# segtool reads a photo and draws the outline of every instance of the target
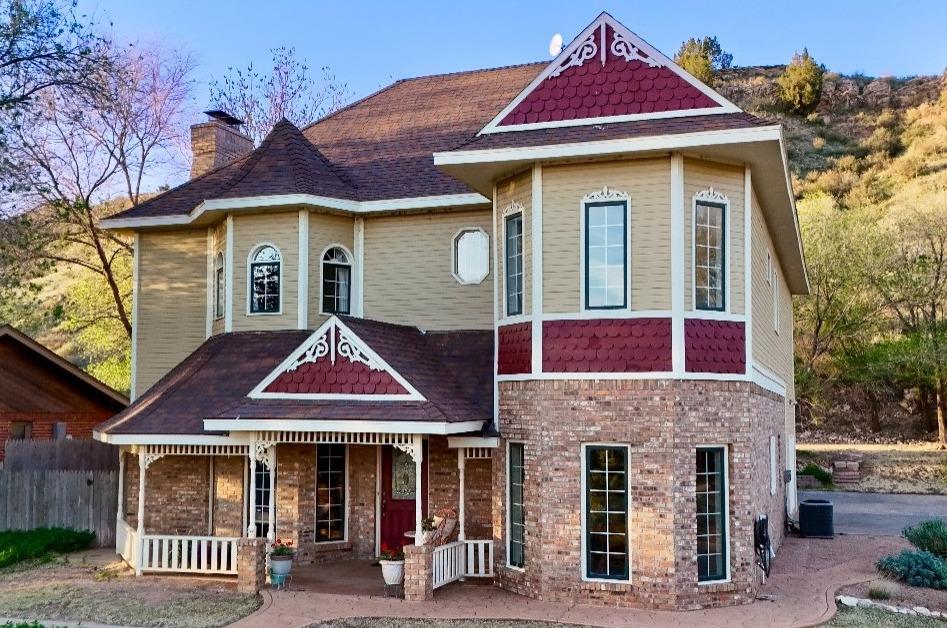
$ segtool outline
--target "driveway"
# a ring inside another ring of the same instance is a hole
[[[818,499],[828,499],[834,503],[835,533],[883,535],[900,535],[903,528],[934,517],[947,518],[947,496],[938,495],[883,494],[840,491],[799,491],[799,501],[811,498]]]

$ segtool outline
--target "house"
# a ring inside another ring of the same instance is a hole
[[[55,437],[91,438],[95,426],[124,409],[129,402],[125,397],[10,325],[2,325],[0,329],[0,445],[11,439],[51,439]],[[0,463],[5,458],[4,447],[0,447]]]
[[[537,599],[679,609],[749,602],[763,579],[754,554],[754,528],[764,515],[774,550],[782,540],[785,512],[795,513],[792,296],[809,290],[781,128],[740,110],[604,12],[552,61],[399,81],[301,130],[283,120],[256,149],[225,113],[192,128],[195,167],[191,181],[104,221],[107,227],[135,234],[133,404],[97,429],[99,439],[122,446],[123,481],[118,550],[141,572],[259,573],[261,537],[293,540],[301,563],[374,557],[382,544],[407,544],[406,598],[429,599],[434,589],[461,577],[486,576],[500,587]],[[447,509],[457,512],[458,540],[438,547],[419,544],[422,517]]]

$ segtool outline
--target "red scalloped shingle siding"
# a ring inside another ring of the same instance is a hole
[[[637,319],[606,319],[549,321],[543,322],[543,371],[553,373],[613,373],[671,371],[671,320],[666,318],[641,318]]]
[[[386,371],[373,371],[365,364],[338,357],[334,365],[327,356],[316,361],[301,365],[294,371],[286,371],[265,388],[264,392],[292,394],[342,394],[361,395],[408,394],[407,390]]]
[[[501,326],[498,330],[498,375],[530,373],[532,369],[532,353],[531,322]]]
[[[612,27],[606,27],[606,61],[603,66],[598,55],[579,66],[567,68],[557,77],[548,77],[541,83],[500,122],[501,126],[579,119],[713,108],[721,106],[669,67],[651,67],[639,60],[627,61],[611,52],[611,43],[614,35]],[[599,33],[595,31],[596,43],[600,46]]]
[[[741,322],[704,320],[700,319],[686,319],[685,324],[685,370],[689,372],[741,374],[745,372],[745,325]]]

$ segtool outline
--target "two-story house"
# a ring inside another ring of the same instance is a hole
[[[123,448],[118,550],[140,571],[238,573],[247,538],[292,539],[299,548],[296,562],[373,558],[381,545],[406,544],[407,559],[424,578],[404,582],[408,599],[430,598],[432,589],[463,576],[491,576],[496,585],[534,598],[662,608],[691,608],[751,601],[763,576],[754,554],[754,527],[765,516],[774,549],[782,539],[786,511],[794,512],[792,296],[808,289],[781,128],[742,111],[604,13],[549,62],[401,80],[301,130],[283,120],[256,149],[226,114],[192,128],[194,163],[191,181],[108,219],[106,226],[135,236],[133,404],[98,430],[98,437]],[[421,545],[421,520],[429,513],[452,511],[459,520],[457,541],[435,547]]]

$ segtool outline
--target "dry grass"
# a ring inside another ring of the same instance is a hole
[[[797,444],[797,459],[801,466],[811,461],[829,470],[834,460],[856,460],[860,462],[861,482],[851,486],[846,485],[844,489],[867,492],[892,493],[947,494],[947,452],[939,449],[936,443],[917,442],[901,444]]]
[[[877,609],[855,608],[841,607],[833,620],[823,625],[827,628],[924,628],[943,627],[945,623],[937,619],[903,615]]]

